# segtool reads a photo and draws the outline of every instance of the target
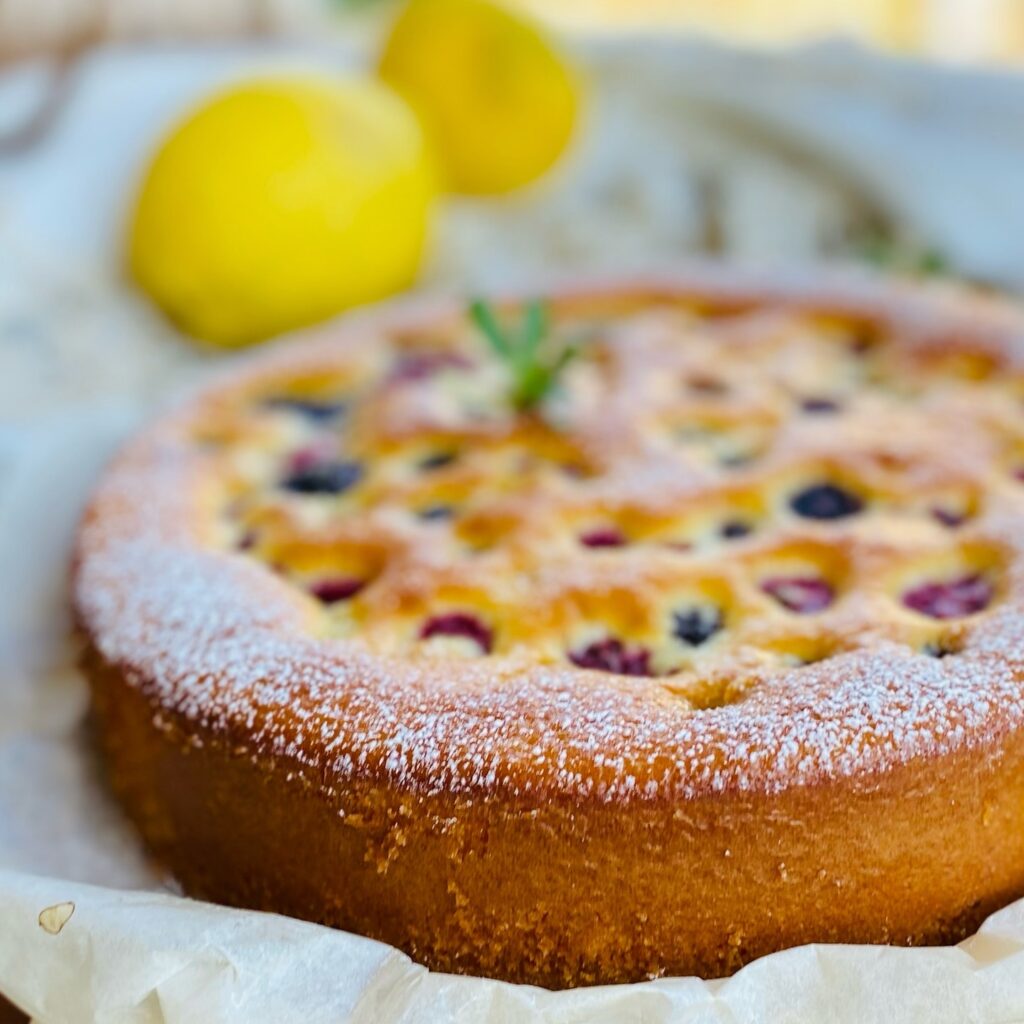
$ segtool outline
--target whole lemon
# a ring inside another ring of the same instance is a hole
[[[161,145],[145,175],[129,225],[128,266],[132,277],[183,330],[216,345],[240,346],[323,319],[353,305],[378,299],[413,282],[422,259],[436,189],[428,150],[416,115],[390,89],[373,81],[311,76],[247,81],[216,95],[174,129]]]
[[[578,87],[570,67],[539,27],[489,0],[409,0],[393,25],[379,63],[379,75],[408,99],[421,115],[437,151],[448,186],[453,191],[474,194],[504,193],[537,178],[557,160],[572,136],[578,108]]]

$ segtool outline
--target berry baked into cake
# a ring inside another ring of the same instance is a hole
[[[432,968],[557,987],[674,974],[723,975],[769,951],[807,942],[936,943],[958,940],[1024,890],[1024,342],[1015,312],[975,298],[886,286],[759,286],[713,276],[557,292],[540,302],[416,303],[366,314],[253,359],[130,443],[106,475],[81,525],[73,586],[98,726],[113,786],[155,854],[194,896],[321,921],[390,943]]]

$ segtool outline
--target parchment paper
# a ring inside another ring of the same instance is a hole
[[[154,317],[108,283],[108,243],[131,158],[185,94],[223,73],[208,52],[175,63],[179,91],[156,74],[173,56],[103,55],[88,67],[76,105],[45,148],[0,168],[0,415],[18,416],[0,430],[0,992],[46,1024],[73,1022],[442,1022],[833,1022],[1024,1022],[1024,903],[992,917],[976,938],[956,949],[906,950],[864,947],[808,947],[764,958],[724,983],[668,979],[635,986],[557,993],[431,974],[394,950],[353,936],[274,916],[226,910],[186,901],[150,866],[102,786],[84,728],[85,688],[75,669],[63,600],[68,544],[81,501],[113,443],[150,411],[139,400],[206,367]],[[900,221],[936,243],[957,267],[1012,283],[1024,280],[1019,176],[1024,79],[942,75],[828,48],[785,60],[648,42],[593,53],[604,126],[578,160],[579,169],[540,195],[500,207],[452,209],[430,279],[463,287],[502,283],[510,269],[631,269],[677,255],[693,241],[688,205],[678,186],[689,166],[683,146],[702,138],[700,124],[736,123],[736,134],[784,142],[773,165],[756,164],[746,148],[722,153],[732,187],[723,208],[729,253],[807,256],[842,204],[804,178],[781,177],[782,149],[795,165],[809,150],[852,177]]]
[[[369,940],[279,916],[231,910],[184,899],[148,865],[130,830],[103,790],[83,724],[86,702],[67,633],[64,584],[71,531],[85,494],[114,442],[137,422],[142,411],[127,405],[69,415],[27,435],[0,434],[0,469],[8,478],[0,513],[0,887],[0,992],[39,1020],[52,1024],[85,1022],[286,1024],[291,1021],[427,1024],[439,1022],[730,1022],[925,1022],[929,1024],[1024,1021],[1024,900],[989,919],[978,936],[954,949],[913,949],[813,945],[763,958],[724,983],[679,979],[561,993],[430,973],[399,952]]]

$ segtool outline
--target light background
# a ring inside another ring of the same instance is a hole
[[[507,0],[557,24],[604,32],[657,27],[702,32],[739,42],[770,45],[840,34],[899,52],[922,54],[945,60],[1024,65],[1024,0]],[[395,0],[3,0],[0,4],[0,57],[78,48],[104,38],[167,38],[293,31],[314,23],[321,32],[325,24],[344,26],[385,16]]]

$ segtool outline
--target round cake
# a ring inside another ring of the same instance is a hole
[[[389,942],[430,968],[558,987],[690,974],[723,976],[764,953],[807,942],[930,944],[961,940],[989,913],[1024,893],[1024,335],[1016,311],[968,294],[883,284],[761,283],[712,272],[503,298],[490,304],[416,300],[370,312],[247,360],[126,446],[103,480],[80,526],[73,595],[109,779],[155,856],[197,897],[306,918]]]

